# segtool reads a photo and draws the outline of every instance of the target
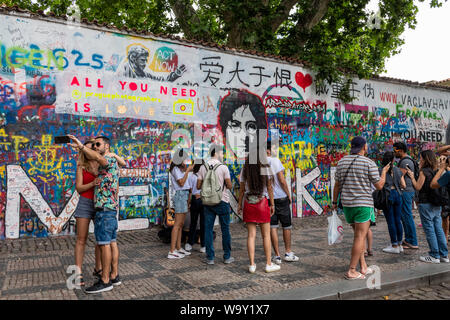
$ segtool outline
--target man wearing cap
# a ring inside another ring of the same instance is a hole
[[[220,203],[216,205],[204,205],[206,261],[206,264],[213,265],[215,256],[213,242],[213,233],[214,223],[217,215],[219,218],[222,234],[222,244],[224,253],[223,260],[225,264],[233,263],[234,259],[231,255],[231,236],[229,228],[231,211],[229,203],[229,193],[226,189],[231,189],[232,185],[229,170],[227,166],[223,164],[224,145],[212,144],[209,150],[210,159],[200,169],[198,173],[197,185],[197,189],[201,190],[203,182],[207,173],[206,165],[210,170],[214,170],[213,174],[215,174],[219,184],[222,186],[222,197]]]
[[[340,193],[345,219],[351,225],[355,232],[350,264],[348,272],[344,275],[347,280],[364,279],[366,275],[370,274],[374,272],[371,268],[368,268],[364,257],[365,241],[370,225],[370,221],[375,222],[374,205],[372,195],[372,185],[378,190],[382,189],[385,183],[386,173],[389,169],[390,164],[383,168],[381,178],[376,164],[366,156],[368,148],[364,137],[357,136],[351,140],[351,154],[344,157],[338,163],[335,178],[335,184],[333,194],[333,210],[337,210],[337,202],[339,193]],[[360,261],[361,272],[357,272],[356,267]]]

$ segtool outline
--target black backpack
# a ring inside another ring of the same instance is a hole
[[[375,208],[378,209],[385,211],[386,210],[390,207],[390,200],[389,202],[390,191],[384,187],[380,190],[375,190],[372,194],[373,199]]]
[[[435,206],[439,206],[441,207],[447,205],[449,201],[448,196],[448,192],[446,187],[440,187],[436,189],[432,189],[430,186],[426,186],[428,190],[427,191],[427,199],[429,203]],[[430,174],[433,179],[437,172],[438,171],[433,171],[431,169],[427,170],[428,173],[432,173],[432,175]],[[425,170],[424,173],[425,175]]]
[[[414,166],[414,168],[409,168],[414,171],[414,174],[415,180],[418,180],[419,175],[420,171],[418,162],[413,159],[409,156],[406,156],[399,161],[397,166],[400,168],[400,166],[403,160],[408,159],[409,159],[413,162]]]

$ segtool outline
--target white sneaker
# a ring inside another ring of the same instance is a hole
[[[280,265],[282,262],[282,260],[280,256],[274,256],[272,260],[277,264]]]
[[[440,263],[440,259],[437,259],[430,256],[421,256],[420,259],[420,261],[428,263],[433,263],[437,264]]]
[[[398,247],[393,247],[392,245],[383,249],[383,252],[390,253],[399,254],[400,252],[400,248]]]
[[[251,273],[255,273],[256,269],[256,265],[250,265],[249,268],[249,272]]]
[[[176,251],[172,252],[169,251],[167,258],[170,259],[179,259],[184,258],[184,255],[180,254],[175,250]]]
[[[286,253],[284,257],[284,260],[290,262],[294,262],[299,260],[300,259],[296,256],[295,256],[293,252],[289,252],[291,253]]]
[[[450,261],[448,257],[441,257],[440,260],[440,262],[447,263],[449,263]]]
[[[206,247],[201,247],[199,251],[202,253],[206,253]]]
[[[186,243],[185,248],[186,251],[190,252],[192,250],[192,246],[188,243]]]
[[[280,266],[272,263],[271,265],[266,265],[265,270],[267,273],[272,272],[278,271],[282,268]]]
[[[403,246],[401,245],[398,246],[400,253],[403,253],[404,251]]]
[[[181,249],[177,251],[177,252],[182,254],[186,256],[191,255],[191,253],[187,251],[182,248]]]

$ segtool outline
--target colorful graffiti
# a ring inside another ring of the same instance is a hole
[[[23,17],[16,13],[11,15],[0,14],[0,239],[72,234],[76,231],[73,215],[79,196],[75,189],[77,153],[68,145],[54,144],[54,136],[72,134],[83,139],[103,135],[111,139],[112,151],[125,159],[127,165],[121,172],[119,192],[119,230],[133,230],[161,223],[172,190],[168,177],[168,171],[174,147],[179,146],[190,149],[192,158],[206,158],[210,142],[223,142],[227,148],[226,163],[230,169],[233,185],[231,206],[235,209],[243,154],[255,138],[257,129],[268,130],[265,135],[278,143],[278,155],[285,167],[286,177],[291,190],[293,217],[304,217],[321,214],[330,207],[335,167],[338,161],[349,152],[349,140],[356,135],[363,135],[369,143],[369,157],[379,162],[383,151],[391,149],[394,141],[406,141],[411,156],[450,141],[450,91],[372,80],[354,79],[350,87],[354,102],[345,104],[337,99],[342,86],[335,83],[315,84],[313,73],[297,65],[198,46],[146,39],[135,36],[60,24],[40,18]]]

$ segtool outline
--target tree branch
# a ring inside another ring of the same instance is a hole
[[[296,33],[301,34],[309,31],[320,22],[326,13],[327,13],[329,4],[332,0],[312,0],[310,9],[305,11],[301,16],[298,21],[296,27]]]
[[[283,22],[287,20],[289,16],[290,12],[295,5],[297,4],[298,0],[283,0],[280,4],[278,8],[279,14],[275,16],[270,25],[271,27],[272,33],[275,33]]]
[[[194,38],[199,39],[199,34],[194,31],[192,27],[194,25],[200,25],[200,20],[194,8],[190,4],[188,0],[168,0],[170,6],[175,15],[177,21],[183,31],[185,38],[190,39]],[[200,37],[201,39],[211,41],[211,36],[209,32],[202,32]]]

